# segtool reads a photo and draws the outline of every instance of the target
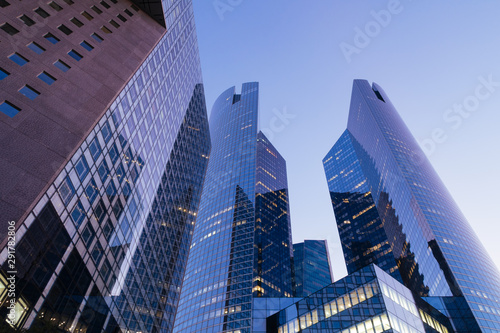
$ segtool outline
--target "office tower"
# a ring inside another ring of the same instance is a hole
[[[329,254],[326,240],[305,240],[301,243],[293,244],[294,277],[295,281],[295,288],[294,297],[304,297],[332,283],[333,277],[331,270]]]
[[[326,176],[349,273],[374,262],[400,281],[416,295],[420,295],[428,302],[448,315],[457,332],[500,331],[500,279],[498,271],[463,215],[383,90],[375,82],[371,87],[366,80],[354,80],[347,129],[323,160]]]
[[[214,103],[210,117],[212,147],[187,267],[174,332],[252,332],[252,299],[259,297],[292,296],[291,261],[292,250],[285,161],[262,133],[258,131],[258,104],[259,88],[257,82],[242,84],[241,94],[236,94],[235,86],[223,92]]]
[[[47,2],[1,0],[0,67],[0,152],[0,226],[2,243],[0,285],[0,315],[4,326],[6,318],[17,329],[49,324],[64,331],[109,332],[119,331],[168,332],[172,329],[210,147],[210,142],[191,1],[148,2],[121,0],[86,1],[58,0]],[[15,263],[8,260],[7,221],[14,221],[16,230]],[[11,317],[8,305],[12,299],[5,288],[14,274],[16,279],[16,305]]]

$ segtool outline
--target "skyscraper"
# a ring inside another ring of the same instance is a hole
[[[178,314],[176,320],[175,332],[252,332],[252,301],[253,297],[280,296],[292,296],[291,260],[292,250],[285,161],[262,133],[257,131],[259,86],[256,82],[242,84],[241,94],[236,94],[234,86],[219,96],[213,106],[210,121],[212,148],[186,272]]]
[[[406,285],[412,291],[449,316],[456,332],[500,331],[500,274],[478,239],[385,93],[377,84],[370,85],[366,80],[354,80],[347,129],[323,160],[326,175],[349,273],[374,262]]]
[[[0,86],[0,229],[2,241],[0,283],[1,317],[16,328],[26,328],[47,323],[66,331],[113,332],[119,329],[146,332],[171,331],[176,310],[210,148],[209,136],[192,6],[190,0],[149,2],[121,0],[86,1],[58,0],[47,2],[1,0],[0,5]],[[15,224],[15,262],[11,260],[12,248],[7,237],[9,221]],[[15,308],[11,311],[8,306],[13,299],[6,288],[15,276]]]
[[[326,240],[303,240],[305,242],[293,244],[293,252],[294,272],[295,286],[294,297],[304,297],[332,283],[333,279],[333,275],[331,269],[329,254]]]

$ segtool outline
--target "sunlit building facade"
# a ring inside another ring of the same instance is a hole
[[[252,332],[252,299],[262,297],[283,297],[292,295],[291,257],[292,249],[285,161],[263,134],[257,130],[259,86],[256,82],[242,84],[241,94],[236,94],[234,86],[221,94],[214,104],[210,118],[212,148],[185,277],[174,332],[220,332],[247,333]]]
[[[6,318],[15,329],[51,326],[62,331],[77,332],[168,332],[172,330],[210,149],[210,141],[192,6],[191,1],[152,1],[104,0],[99,2],[63,0],[48,2],[2,0],[0,4],[0,128],[0,165],[1,181],[0,192],[1,266],[0,279],[1,325],[6,325]],[[7,221],[15,221],[15,262],[11,261],[7,232]],[[13,274],[16,280],[14,317],[8,306],[12,298],[6,289]]]
[[[370,263],[375,263],[412,291],[446,314],[451,319],[454,330],[461,332],[500,332],[500,276],[497,269],[394,107],[385,93],[377,84],[370,85],[366,80],[354,80],[347,130],[326,156],[323,162],[349,274]]]
[[[303,240],[305,242],[293,244],[294,280],[294,297],[304,297],[332,283],[333,279],[333,275],[331,269],[329,254],[326,240]]]

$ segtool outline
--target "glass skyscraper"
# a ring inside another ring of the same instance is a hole
[[[333,279],[333,275],[331,269],[329,254],[326,240],[303,240],[305,242],[293,244],[293,251],[294,273],[295,284],[294,297],[304,297],[332,283]]]
[[[349,274],[371,263],[375,263],[415,293],[446,314],[451,320],[455,330],[461,332],[500,332],[500,276],[497,269],[394,107],[381,87],[374,83],[371,87],[366,80],[354,80],[347,129],[323,160],[330,193]]]
[[[186,272],[174,332],[230,332],[248,333],[252,331],[252,299],[258,297],[292,296],[291,260],[292,250],[285,161],[262,133],[258,132],[258,104],[259,88],[257,82],[242,84],[241,94],[236,94],[234,86],[219,96],[213,106],[210,121],[212,148]]]
[[[49,325],[64,331],[79,332],[168,332],[172,330],[210,149],[210,141],[192,5],[188,0],[133,2],[126,0],[81,1],[59,0],[48,2],[1,0],[0,59],[0,174],[0,228],[1,232],[0,315],[4,326],[6,318],[15,329]],[[8,221],[15,223],[16,237],[13,247],[7,237]],[[13,298],[8,287],[13,277],[16,281],[14,310],[8,307]]]

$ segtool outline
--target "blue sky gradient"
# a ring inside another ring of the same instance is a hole
[[[335,281],[346,274],[344,262],[321,160],[346,128],[353,79],[366,79],[381,85],[414,135],[428,153],[428,157],[496,264],[500,267],[500,218],[496,208],[499,187],[500,143],[500,46],[498,40],[500,33],[500,3],[492,1],[463,2],[446,0],[441,2],[403,0],[380,1],[216,0],[193,0],[208,112],[219,94],[234,84],[239,90],[243,82],[260,81],[260,126],[287,161],[292,225],[294,242],[310,239],[328,239]]]

